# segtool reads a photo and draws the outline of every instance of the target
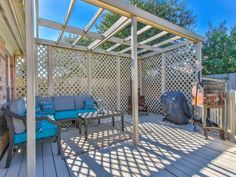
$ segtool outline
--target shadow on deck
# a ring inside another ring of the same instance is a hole
[[[64,161],[57,154],[56,143],[51,142],[37,145],[37,177],[57,176],[60,177],[73,176],[128,176],[179,176],[183,177],[188,176],[236,176],[236,145],[228,141],[223,141],[211,137],[209,140],[205,140],[200,132],[193,132],[191,125],[178,126],[167,122],[162,122],[160,116],[155,114],[149,114],[149,116],[140,116],[140,143],[137,147],[133,145],[131,139],[131,132],[132,128],[130,122],[130,117],[127,115],[126,132],[121,132],[119,122],[114,129],[111,125],[103,124],[89,128],[89,140],[85,141],[83,136],[79,135],[76,129],[63,132],[62,136],[63,150],[66,157]],[[10,168],[6,169],[0,169],[0,177],[6,176],[7,177],[26,177],[26,156],[25,149],[23,148],[19,151],[15,152]]]

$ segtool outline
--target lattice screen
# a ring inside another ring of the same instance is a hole
[[[104,100],[105,104],[105,108],[109,109],[113,109],[113,110],[117,108],[117,66],[117,57],[111,56],[112,55],[107,55],[92,53],[91,56],[91,73],[92,81],[91,85],[92,89],[92,95],[97,99],[101,98],[100,99]]]
[[[24,57],[20,57],[20,56],[16,58],[16,83],[15,81],[16,87],[16,94],[17,98],[24,97],[26,97],[26,89],[27,91],[26,86],[26,61]]]
[[[161,87],[161,55],[157,55],[159,56],[150,57],[143,60],[142,65],[142,79],[143,95],[145,96],[147,107],[148,105],[148,110],[151,112],[160,112],[160,107],[161,107],[160,103]]]
[[[120,57],[120,82],[118,82],[118,73],[117,66],[118,57],[104,54],[91,53],[68,49],[53,47],[49,50],[49,47],[42,45],[38,45],[38,94],[45,96],[49,94],[49,84],[53,90],[52,95],[71,95],[83,93],[88,93],[91,87],[91,92],[96,99],[101,98],[105,101],[105,107],[109,109],[117,109],[118,97],[118,83],[120,83],[120,94],[121,110],[127,111],[128,105],[128,96],[131,95],[131,59],[129,58]],[[174,90],[181,91],[186,95],[189,101],[191,100],[191,90],[192,84],[196,79],[196,59],[195,46],[189,45],[166,53],[165,78],[165,90],[170,91]],[[139,77],[139,86],[143,91],[149,111],[154,112],[160,112],[160,98],[162,85],[161,72],[161,55],[146,58],[139,62],[139,76],[141,73],[143,77]],[[26,60],[22,57],[18,57],[16,60],[16,91],[17,97],[26,97]],[[91,74],[91,86],[89,87],[89,71]],[[52,63],[51,68],[49,68],[49,63]],[[140,86],[140,82],[142,79],[142,86]],[[48,76],[52,72],[52,77]],[[51,56],[51,60],[49,60],[49,56]],[[50,77],[53,81],[49,81]]]
[[[120,76],[121,80],[120,84],[121,100],[121,110],[128,111],[128,98],[131,94],[131,59],[123,58],[121,56],[120,61]]]
[[[189,104],[191,103],[191,95],[192,83],[196,81],[196,54],[194,45],[190,45],[183,47],[170,51],[166,53],[165,66],[165,85],[162,81],[161,74],[162,60],[162,56],[160,55],[143,59],[142,68],[142,80],[143,92],[146,99],[147,104],[149,111],[153,112],[157,112],[157,113],[161,111],[161,107],[160,100],[162,84],[166,91],[179,91],[183,92],[188,100]]]
[[[38,86],[37,91],[38,89],[38,94],[42,96],[47,96],[48,94],[48,47],[44,45],[38,45],[38,63],[38,71],[37,76],[38,74],[37,82]]]
[[[84,52],[79,52],[75,50],[60,48],[53,47],[52,50],[52,66],[53,84],[53,95],[73,95],[81,93],[87,93],[88,91],[88,71],[87,62],[88,54]]]
[[[191,101],[191,94],[192,86],[193,82],[196,82],[196,66],[197,68],[196,59],[196,55],[195,46],[193,45],[190,45],[183,47],[170,51],[166,53],[166,87],[165,85],[166,91],[172,91],[174,90],[183,92],[187,98],[189,102],[190,105]]]

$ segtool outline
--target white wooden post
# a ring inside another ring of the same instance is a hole
[[[142,69],[143,61],[141,58],[139,61],[139,67],[138,65],[139,69],[139,74],[138,72],[139,76],[139,83],[138,83],[140,91],[140,95],[143,95],[143,91],[142,82]]]
[[[118,55],[117,60],[117,109],[120,110],[121,110],[121,95],[120,80],[120,58]]]
[[[39,45],[35,44],[35,50],[34,48],[35,52],[35,55],[34,53],[35,57],[35,95],[38,96],[39,94],[39,87],[38,82],[39,84],[38,71],[38,46]]]
[[[48,46],[48,94],[49,96],[53,96],[53,90],[54,86],[53,82],[54,84],[53,79],[53,65],[52,50],[52,46]]]
[[[202,70],[201,72],[202,68],[202,42],[200,41],[201,42],[197,42],[196,45],[196,50],[197,64],[197,72],[198,70],[197,75],[200,70],[200,83],[202,79]]]
[[[131,20],[131,57],[132,63],[131,67],[132,73],[132,113],[133,131],[133,142],[136,146],[139,142],[139,138],[138,123],[139,122],[138,119],[138,68],[137,49],[137,17],[133,16]]]
[[[88,61],[87,59],[88,63],[88,91],[90,95],[92,92],[92,80],[91,65],[91,54],[92,53],[88,52]]]
[[[166,54],[164,53],[162,53],[161,69],[161,93],[163,94],[165,92],[166,88],[166,74],[165,69],[166,71],[165,67],[166,69]]]
[[[34,1],[32,0],[29,0],[25,1],[25,13],[26,35],[26,50],[27,72],[27,175],[28,177],[32,177],[36,176],[36,150],[35,129],[35,63],[34,44],[35,46],[34,39]]]

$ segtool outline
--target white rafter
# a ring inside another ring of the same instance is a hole
[[[89,49],[95,50],[94,49],[96,48],[112,36],[120,31],[124,28],[129,24],[131,23],[131,20],[126,17],[120,17],[120,19],[115,22],[108,30],[103,33],[103,35],[104,39],[102,40],[96,40],[89,45],[88,48]]]
[[[67,26],[64,30],[63,25],[64,24],[62,24],[48,20],[40,18],[39,17],[38,22],[40,26],[46,26],[44,27],[55,29],[60,31],[65,30],[63,31],[78,35],[85,36],[91,38],[100,40],[100,41],[104,39],[104,36],[100,34],[93,32],[87,31],[89,32],[85,33],[84,30],[76,27]],[[125,45],[129,46],[131,45],[130,41],[126,41],[123,39],[116,37],[111,36],[106,40],[109,41],[113,43],[117,43],[121,45]],[[151,46],[145,45],[139,45],[138,43],[138,47],[141,48],[149,50],[158,51],[160,50],[152,49]]]
[[[76,0],[71,0],[70,3],[68,11],[66,15],[65,22],[64,20],[63,28],[65,29],[67,25],[69,19],[72,11],[75,4]],[[58,38],[56,42],[58,44],[60,41],[63,35],[65,30],[62,30],[62,31]]]
[[[147,25],[141,29],[137,31],[137,35],[139,35],[145,32],[151,28],[153,28],[149,25]],[[107,52],[111,51],[120,46],[120,44],[116,44],[106,50]],[[131,36],[129,36],[124,39],[125,41],[129,41],[131,38]]]
[[[84,30],[85,33],[87,33],[96,21],[98,18],[102,13],[104,9],[103,8],[99,8],[95,15],[93,17],[88,24]],[[75,46],[80,40],[83,36],[80,35],[73,43],[72,46]]]
[[[151,37],[143,41],[139,42],[140,45],[148,43],[157,39],[169,33],[165,31],[162,32],[158,33],[158,34]],[[132,49],[130,48],[132,47],[128,47],[128,48],[122,50],[118,53],[124,53]]]
[[[164,41],[161,42],[157,44],[152,45],[153,50],[154,49],[169,43],[179,39],[182,38],[180,36],[177,36],[173,37]],[[149,50],[145,49],[143,49],[139,51],[138,50],[138,54],[140,54]]]

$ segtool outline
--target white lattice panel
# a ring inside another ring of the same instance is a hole
[[[193,45],[190,45],[183,47],[170,51],[166,53],[166,91],[180,91],[184,93],[189,102],[190,104],[191,102],[191,94],[192,86],[193,82],[196,82],[196,65],[197,67],[196,60],[196,55],[195,46]]]
[[[110,55],[106,55],[94,53],[92,54],[91,55],[91,71],[92,83],[91,81],[92,95],[97,99],[101,98],[100,99],[104,100],[106,109],[113,109],[113,110],[117,108],[117,61],[117,57],[115,57]]]
[[[124,111],[128,111],[128,98],[131,94],[131,59],[127,58],[120,58],[120,74],[121,82],[120,80],[121,98],[121,110]]]
[[[53,67],[52,71],[53,75],[53,90],[54,95],[73,95],[81,93],[87,93],[88,91],[88,70],[87,63],[88,53],[83,52],[74,50],[59,48],[53,47],[52,50],[52,62]]]
[[[15,65],[16,69],[16,94],[17,98],[24,97],[26,97],[26,90],[27,92],[26,83],[26,61],[24,57],[20,57],[20,56],[16,58],[16,67]]]
[[[161,107],[160,103],[161,87],[161,55],[157,55],[159,56],[150,57],[143,60],[142,65],[142,79],[143,95],[145,96],[146,102],[147,107],[148,105],[148,110],[152,112],[160,112]]]
[[[37,80],[38,88],[38,95],[43,96],[47,96],[48,94],[48,47],[44,45],[38,45],[38,51],[37,49],[38,59],[38,71],[37,76],[38,76]]]

